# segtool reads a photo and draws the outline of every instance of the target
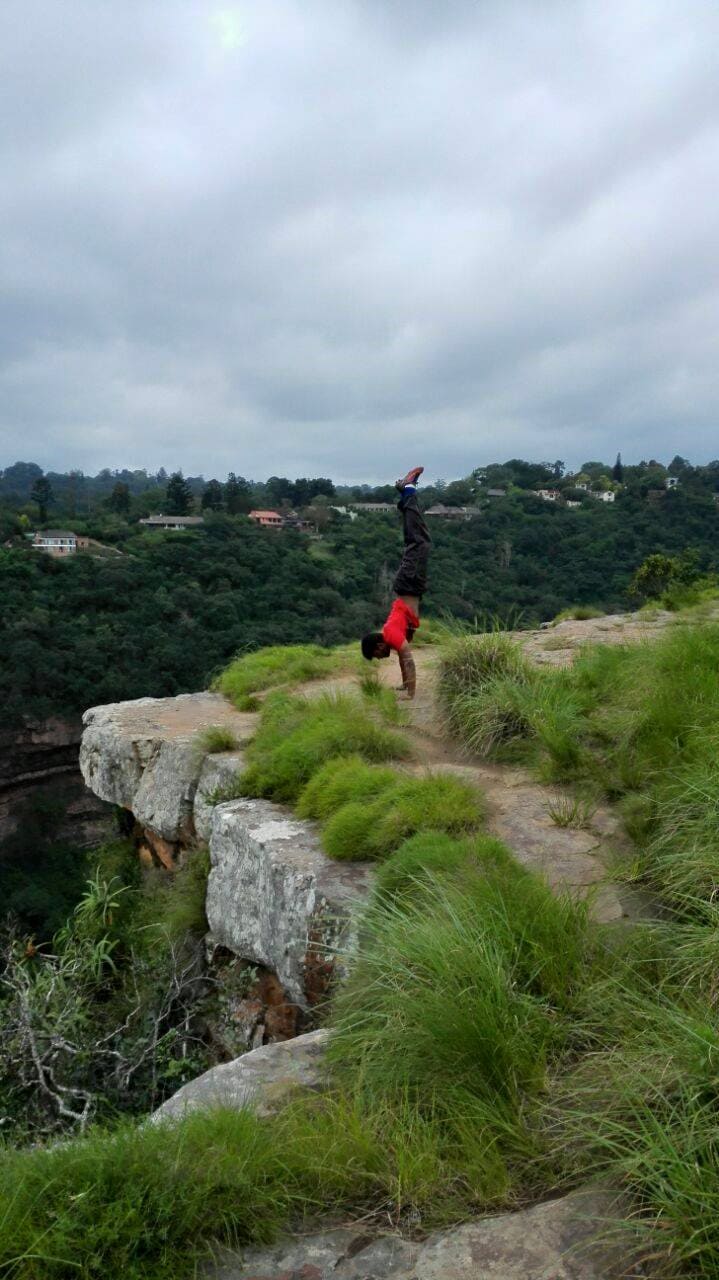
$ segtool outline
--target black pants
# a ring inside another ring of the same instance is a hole
[[[422,597],[427,588],[427,570],[431,538],[419,505],[416,493],[411,491],[407,494],[403,493],[398,504],[403,519],[404,541],[404,551],[393,585],[394,594]]]

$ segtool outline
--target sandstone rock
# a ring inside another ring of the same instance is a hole
[[[195,832],[199,840],[208,843],[210,838],[214,805],[211,801],[213,794],[231,786],[244,768],[244,758],[242,753],[238,751],[207,755],[204,759],[199,776],[194,800],[193,813]]]
[[[523,1211],[476,1220],[433,1236],[424,1243],[412,1243],[395,1234],[377,1234],[364,1225],[336,1229],[236,1255],[226,1250],[203,1274],[210,1280],[378,1280],[381,1276],[399,1280],[611,1280],[641,1273],[630,1268],[631,1240],[626,1236],[611,1236],[607,1228],[613,1212],[610,1196],[589,1192],[580,1192]]]
[[[347,938],[353,914],[369,894],[373,872],[367,864],[333,862],[322,853],[314,824],[294,819],[289,812],[265,800],[243,799],[219,805],[214,809],[210,839],[211,869],[207,887],[206,913],[214,941],[240,956],[275,972],[289,998],[305,1009],[327,994],[336,954]]]
[[[203,761],[202,752],[198,745],[198,733],[213,725],[229,725],[240,742],[247,740],[253,729],[254,719],[238,712],[219,694],[201,693],[161,699],[143,699],[92,708],[83,716],[84,730],[80,752],[80,766],[87,785],[101,798],[131,810],[139,823],[170,842],[187,843],[194,836],[193,803]]]
[[[211,1107],[223,1107],[238,1109],[249,1106],[259,1115],[271,1115],[297,1087],[318,1090],[322,1087],[324,1050],[329,1033],[323,1029],[285,1041],[255,1049],[231,1062],[217,1066],[185,1085],[156,1111],[150,1119],[155,1122],[180,1118],[188,1111]]]

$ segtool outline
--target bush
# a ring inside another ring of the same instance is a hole
[[[366,706],[355,696],[348,694],[324,695],[310,700],[276,693],[266,702],[258,731],[247,752],[248,767],[241,779],[245,794],[265,797],[279,801],[294,802],[315,771],[333,757],[358,755],[371,763],[406,758],[412,753],[409,743],[399,732],[388,728],[371,715]]]
[[[603,616],[603,611],[591,605],[574,605],[566,607],[559,612],[553,620],[552,625],[556,625],[564,621],[571,620],[588,620]]]
[[[449,774],[439,774],[420,778],[404,778],[383,792],[372,803],[362,802],[349,803],[338,809],[329,819],[323,833],[323,847],[330,856],[340,860],[378,859],[388,856],[408,837],[421,830],[431,830],[454,835],[461,835],[478,828],[484,819],[484,806],[481,795],[476,788]]]
[[[492,632],[477,636],[461,636],[451,641],[442,654],[438,672],[437,694],[440,705],[448,715],[452,723],[456,700],[462,695],[478,693],[497,679],[506,679],[516,684],[531,681],[533,670],[518,645],[508,634],[501,632]]]
[[[294,685],[330,676],[338,669],[341,659],[335,651],[316,645],[297,645],[293,646],[270,646],[236,657],[214,682],[212,687],[227,696],[240,711],[254,709],[253,693],[273,687]]]
[[[210,754],[235,751],[238,747],[238,740],[230,726],[215,725],[207,728],[200,734],[198,740],[200,748],[203,753]]]
[[[389,1099],[406,1090],[419,1106],[433,1107],[438,1099],[446,1116],[472,1102],[474,1138],[505,1161],[533,1146],[526,1124],[526,1098],[541,1094],[548,1065],[564,1047],[568,1024],[562,1012],[581,978],[586,939],[586,914],[567,899],[555,899],[547,887],[500,856],[489,858],[479,872],[468,871],[459,884],[427,874],[427,884],[396,900],[383,900],[371,910],[364,924],[362,949],[348,982],[337,997],[334,1015],[335,1032],[329,1051],[341,1079],[357,1076],[375,1099]]]
[[[461,881],[463,877],[486,866],[506,866],[512,856],[502,842],[493,837],[482,835],[459,840],[440,831],[426,830],[408,839],[378,868],[375,884],[375,896],[380,901],[399,901],[414,894],[430,880],[447,879]]]
[[[315,772],[300,794],[297,804],[297,812],[301,817],[319,819],[325,821],[340,807],[351,802],[372,800],[397,782],[397,772],[391,768],[368,764],[358,755],[333,758]]]

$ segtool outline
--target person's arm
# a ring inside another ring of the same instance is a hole
[[[415,697],[416,689],[416,671],[413,657],[410,645],[405,641],[398,650],[398,657],[403,683],[403,687],[407,693],[407,697],[411,699]]]

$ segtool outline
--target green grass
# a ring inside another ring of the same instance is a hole
[[[603,616],[603,611],[591,605],[583,605],[567,606],[557,614],[553,620],[552,625],[556,625],[564,621],[573,620],[588,620]]]
[[[411,756],[410,742],[398,731],[382,722],[381,711],[373,716],[360,698],[351,694],[324,695],[308,699],[277,693],[269,697],[264,707],[258,732],[247,750],[247,768],[241,779],[244,794],[293,803],[317,769],[338,756],[357,755],[370,762],[379,763]]]
[[[361,756],[355,755],[334,757],[315,772],[300,794],[297,803],[297,811],[300,817],[327,821],[336,810],[349,803],[370,801],[396,784],[398,775],[395,769],[385,766],[368,764]]]
[[[239,745],[236,735],[229,726],[213,725],[204,730],[198,737],[199,746],[203,753],[210,754],[235,751]]]
[[[330,857],[340,860],[384,859],[409,837],[422,830],[430,830],[453,835],[461,835],[478,829],[483,823],[485,812],[483,798],[477,788],[449,774],[438,774],[417,778],[396,779],[373,800],[352,801],[339,808],[330,816],[322,833],[323,847]]]
[[[341,667],[343,656],[335,651],[316,645],[298,645],[294,646],[271,646],[238,656],[214,681],[213,688],[227,696],[239,710],[254,710],[256,705],[253,695],[261,691],[278,686],[290,686],[331,676]]]
[[[382,902],[401,901],[416,894],[419,888],[426,887],[427,881],[440,878],[461,882],[464,877],[485,867],[505,866],[512,862],[512,856],[502,842],[491,836],[481,835],[458,839],[441,831],[427,830],[408,838],[378,869],[375,884],[375,896]]]

